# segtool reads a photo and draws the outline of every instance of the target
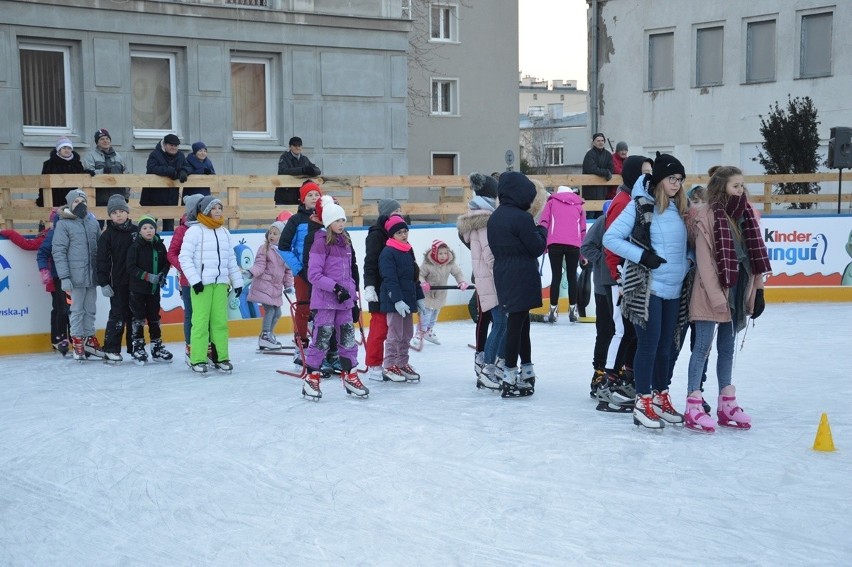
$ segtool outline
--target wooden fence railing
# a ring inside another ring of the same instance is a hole
[[[184,211],[184,206],[162,207],[142,207],[139,203],[141,187],[210,187],[213,194],[222,199],[230,228],[254,229],[267,226],[280,210],[295,210],[295,206],[275,206],[273,199],[274,187],[299,187],[304,179],[285,176],[224,175],[208,176],[192,176],[183,184],[159,176],[139,175],[102,175],[93,177],[85,175],[54,175],[0,176],[0,228],[15,228],[24,232],[31,232],[39,221],[46,219],[45,209],[34,206],[34,201],[40,189],[44,194],[45,202],[51,203],[50,189],[80,187],[89,196],[90,210],[100,219],[107,218],[106,207],[95,207],[95,188],[130,188],[131,217],[136,219],[143,214],[151,214],[158,218],[180,218]],[[363,226],[365,217],[376,217],[376,200],[364,201],[365,189],[409,188],[409,198],[401,204],[403,212],[417,219],[446,222],[465,212],[472,193],[467,176],[337,176],[317,179],[327,193],[337,198],[353,226]],[[771,213],[773,206],[782,206],[788,203],[837,203],[838,194],[776,195],[772,193],[774,184],[798,182],[837,182],[837,175],[832,173],[786,175],[745,175],[746,183],[763,185],[763,193],[754,192],[751,196],[753,202],[762,204],[764,213]],[[590,175],[532,175],[547,186],[618,185],[622,180],[616,175],[609,181]],[[707,183],[708,175],[688,175],[687,186]],[[587,211],[600,211],[604,201],[587,200],[585,206]],[[846,211],[852,201],[852,193],[847,190],[840,198]],[[843,178],[844,183],[852,183],[852,172],[845,172]]]

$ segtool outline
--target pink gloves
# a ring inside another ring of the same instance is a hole
[[[470,285],[466,282],[461,282],[458,284],[458,288],[463,291],[467,289],[469,286]]]
[[[428,282],[424,281],[421,284],[422,292],[427,293],[431,290],[431,286]]]

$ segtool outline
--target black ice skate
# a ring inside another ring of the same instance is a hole
[[[161,339],[153,339],[151,345],[151,357],[153,361],[160,362],[171,363],[173,359],[172,353],[165,348]]]
[[[145,350],[145,344],[143,339],[134,339],[132,342],[132,353],[131,355],[134,361],[138,365],[143,365],[147,363],[148,359],[147,354]]]

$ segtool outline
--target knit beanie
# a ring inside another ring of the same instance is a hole
[[[109,138],[111,141],[111,136],[107,129],[103,128],[99,128],[95,133],[94,136],[94,140],[96,144],[97,144],[100,139],[100,138],[105,137]]]
[[[381,199],[378,204],[378,210],[379,216],[389,217],[393,213],[401,208],[401,206],[399,202],[393,199]]]
[[[156,233],[158,222],[156,218],[150,215],[144,215],[138,220],[137,225],[140,230],[144,225],[148,224],[152,225]]]
[[[71,189],[66,195],[66,203],[70,206],[74,200],[78,197],[83,197],[83,203],[87,203],[87,198],[86,193],[78,189]]]
[[[108,201],[107,208],[108,215],[110,215],[114,212],[119,210],[124,211],[129,213],[130,211],[127,202],[123,196],[119,194],[114,194],[110,196]]]
[[[270,229],[274,228],[278,229],[280,235],[282,233],[286,224],[285,222],[281,221],[275,221],[270,225]]]
[[[197,214],[200,201],[205,197],[201,194],[194,194],[192,195],[184,196],[183,201],[185,205],[186,221],[193,221],[197,219]]]
[[[56,152],[58,151],[63,147],[68,147],[73,150],[74,146],[70,139],[66,137],[61,137],[63,138],[58,139],[55,145]]]
[[[653,172],[651,176],[651,185],[647,192],[651,193],[656,186],[664,179],[673,175],[680,174],[681,178],[685,178],[685,169],[679,160],[670,154],[663,154],[657,152],[653,167]]]
[[[497,181],[492,177],[480,173],[474,172],[469,177],[472,189],[476,195],[484,197],[489,197],[493,199],[497,199]]]
[[[213,207],[217,204],[221,205],[222,201],[210,195],[207,196],[205,196],[199,201],[197,209],[198,212],[208,216]]]
[[[200,149],[207,149],[207,147],[203,142],[199,141],[194,143],[191,145],[192,151],[193,154],[197,153]]]
[[[391,215],[385,223],[384,228],[387,233],[389,237],[393,237],[394,234],[400,230],[409,228],[405,221],[401,216],[397,215]]]
[[[280,221],[285,223],[292,217],[292,213],[290,211],[286,210],[282,210],[276,217],[276,221]]]
[[[445,263],[447,260],[443,262],[439,261],[438,257],[438,253],[439,249],[443,247],[449,250],[449,246],[443,241],[439,239],[435,239],[432,243],[430,252],[430,256],[433,261],[440,264]]]
[[[335,203],[332,197],[328,195],[323,195],[320,200],[321,206],[318,206],[318,214],[323,225],[327,228],[334,222],[341,219],[346,220],[345,212],[341,206]]]
[[[312,191],[315,191],[322,195],[322,191],[319,185],[312,181],[308,181],[301,186],[299,190],[300,201],[304,204],[307,194]]]
[[[628,145],[627,143],[623,141],[619,141],[616,145],[615,150],[617,152],[623,151],[627,151],[628,149]]]

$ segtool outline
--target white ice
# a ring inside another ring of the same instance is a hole
[[[535,396],[511,401],[473,387],[472,322],[440,323],[441,347],[429,344],[411,360],[424,376],[420,384],[367,384],[373,391],[366,401],[346,396],[339,380],[325,380],[319,404],[302,399],[299,380],[275,373],[276,368],[292,368],[285,357],[254,355],[254,339],[232,339],[233,375],[194,376],[183,364],[109,367],[95,362],[79,363],[51,354],[0,357],[0,565],[635,565],[640,563],[722,565],[849,565],[852,561],[851,527],[852,420],[848,410],[852,394],[852,306],[845,304],[770,304],[737,353],[734,372],[740,402],[754,418],[751,431],[720,430],[708,436],[669,426],[661,434],[635,428],[629,415],[598,413],[588,393],[594,332],[593,324],[532,324],[537,379]],[[828,414],[837,451],[825,454],[811,449],[822,411]],[[679,408],[685,399],[688,346],[679,360],[672,390]],[[707,398],[715,408],[716,389],[712,362]]]

